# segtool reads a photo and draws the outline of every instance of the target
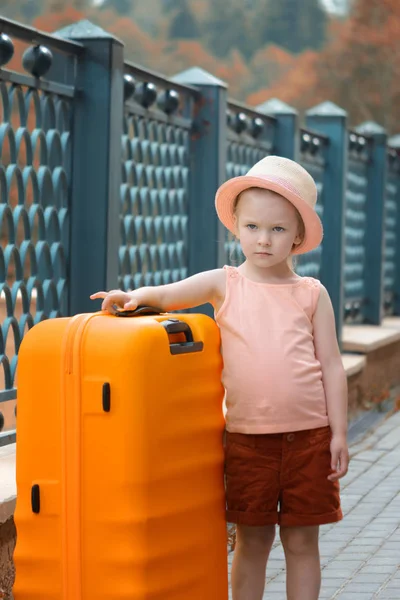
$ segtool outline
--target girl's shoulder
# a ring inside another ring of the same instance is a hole
[[[321,282],[317,279],[312,277],[306,276],[302,276],[304,277],[300,277],[300,281],[306,286],[311,288],[320,290],[322,286]]]
[[[226,267],[221,268],[217,269],[214,271],[215,275],[215,280],[216,288],[218,295],[219,298],[223,300],[225,296],[226,290],[226,282],[228,274],[228,271]]]
[[[299,279],[299,285],[295,286],[300,294],[301,300],[302,305],[304,305],[304,309],[311,319],[312,319],[316,311],[320,298],[323,287],[321,283],[318,279],[312,277],[304,276]]]
[[[213,304],[216,314],[224,304],[226,293],[227,269],[225,267],[211,270],[210,272],[212,275],[213,280],[214,298]]]

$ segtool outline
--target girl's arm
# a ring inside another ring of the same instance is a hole
[[[176,283],[151,287],[143,287],[128,293],[120,290],[113,290],[109,292],[100,291],[90,296],[91,299],[103,299],[101,310],[114,312],[114,305],[127,310],[135,309],[139,305],[147,305],[158,307],[164,311],[179,310],[193,307],[208,303],[215,304],[223,294],[225,273],[223,269],[216,269],[197,274]]]
[[[334,480],[344,476],[347,471],[349,459],[347,445],[348,399],[347,377],[343,365],[336,335],[334,314],[330,298],[325,288],[321,285],[321,292],[313,319],[314,331],[314,340],[316,356],[321,365],[328,412],[329,423],[332,430],[332,442],[331,446],[332,458],[332,468],[337,472],[328,478]]]

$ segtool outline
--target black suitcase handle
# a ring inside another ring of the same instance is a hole
[[[167,333],[169,335],[184,333],[185,337],[185,342],[170,342],[170,351],[173,355],[196,352],[202,351],[204,346],[203,342],[195,342],[193,336],[190,326],[186,322],[171,318],[161,322]],[[124,310],[116,308],[116,316],[121,317],[129,317],[149,315],[159,315],[163,312],[160,308],[143,305],[139,305],[135,310]]]
[[[145,305],[140,305],[135,309],[130,310],[126,310],[119,308],[114,304],[115,312],[116,317],[126,317],[150,315],[158,315],[163,313],[162,309]]]
[[[172,355],[196,352],[202,351],[204,346],[203,342],[194,342],[193,335],[190,326],[185,322],[177,319],[171,318],[161,322],[161,324],[165,329],[168,335],[184,333],[186,342],[170,342],[170,351]]]

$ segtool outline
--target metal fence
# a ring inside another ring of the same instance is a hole
[[[51,36],[0,18],[0,292],[1,322],[0,445],[15,439],[15,408],[18,350],[24,333],[39,320],[95,310],[88,296],[95,290],[119,287],[126,290],[176,281],[196,272],[228,264],[238,264],[242,259],[239,243],[219,224],[214,207],[215,190],[228,178],[241,175],[266,154],[276,154],[297,160],[314,176],[318,189],[317,211],[325,227],[322,247],[298,258],[296,268],[301,275],[319,277],[331,295],[340,339],[342,322],[379,324],[384,314],[400,314],[400,146],[396,137],[388,143],[385,131],[371,123],[349,130],[345,111],[329,102],[309,110],[303,127],[299,127],[297,111],[276,99],[254,108],[229,99],[225,83],[196,67],[169,79],[125,62],[122,43],[85,20]],[[24,56],[15,56],[12,70],[6,67],[21,42],[26,45]]]
[[[366,210],[368,187],[368,166],[371,154],[372,139],[358,134],[353,131],[349,131],[349,147],[346,195],[345,244],[344,290],[345,294],[345,319],[360,322],[364,319],[362,309],[366,301],[365,279],[366,275],[366,257],[365,246],[367,242],[366,235]]]
[[[399,244],[400,218],[400,158],[397,148],[391,147],[390,140],[387,155],[387,177],[385,201],[385,235],[384,258],[384,310],[387,315],[396,313],[396,300],[398,304],[398,288],[399,256],[398,252]]]
[[[245,175],[250,168],[257,162],[273,152],[275,138],[276,124],[275,119],[234,101],[230,100],[227,104],[227,137],[226,160],[226,179]],[[241,251],[240,244],[236,237],[230,232],[226,230],[224,243],[225,255],[224,264],[237,265],[241,263],[244,257]]]
[[[119,250],[119,288],[131,290],[144,285],[156,285],[170,283],[186,277],[188,273],[188,210],[190,133],[192,129],[195,100],[198,95],[195,89],[174,84],[165,79],[126,63],[122,147],[122,179],[120,191],[121,244]]]
[[[324,201],[324,173],[326,166],[326,148],[329,142],[328,138],[322,134],[303,128],[300,129],[300,160],[302,165],[313,177],[316,183],[318,191],[318,198],[316,208],[317,213],[323,223]],[[297,259],[297,272],[302,276],[307,276],[316,278],[320,278],[322,251],[322,246],[321,246],[304,255],[300,255]]]
[[[60,40],[10,22],[1,22],[1,30],[24,42],[34,41],[40,45],[29,48],[24,55],[23,65],[25,73],[1,69],[0,76],[0,194],[1,245],[0,249],[1,329],[1,372],[2,384],[0,394],[1,411],[0,428],[7,422],[6,432],[0,434],[0,444],[13,438],[7,431],[15,428],[15,404],[17,380],[17,359],[20,343],[26,331],[41,320],[68,314],[68,278],[67,271],[70,237],[69,192],[72,174],[71,112],[75,90],[74,85],[65,85],[44,78],[51,65],[51,51],[67,55],[72,62],[77,60],[84,48],[78,43]],[[14,43],[10,37],[3,37],[0,42],[2,68],[14,52]]]

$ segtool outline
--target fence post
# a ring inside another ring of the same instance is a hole
[[[72,183],[70,194],[70,217],[71,221],[69,283],[69,314],[94,311],[94,305],[88,296],[95,291],[118,287],[118,250],[120,241],[119,222],[119,191],[121,179],[121,144],[123,120],[123,44],[111,35],[88,21],[81,21],[57,32],[58,36],[78,41],[85,46],[85,51],[78,61],[76,84],[77,92],[73,104]]]
[[[383,313],[384,255],[386,177],[387,171],[387,134],[385,129],[375,122],[365,122],[356,128],[357,133],[370,136],[373,140],[368,170],[368,186],[366,204],[366,224],[365,233],[366,237],[365,250],[365,263],[369,274],[365,279],[365,295],[368,300],[364,310],[365,322],[376,325],[380,325]]]
[[[398,177],[398,182],[396,194],[397,205],[396,216],[395,241],[395,260],[396,268],[395,272],[394,295],[394,315],[400,315],[400,171]],[[390,147],[397,151],[397,161],[400,161],[400,135],[392,136],[389,141]]]
[[[344,286],[343,278],[345,230],[345,194],[348,146],[347,135],[347,112],[331,102],[325,102],[307,111],[306,116],[306,127],[329,136],[329,143],[326,152],[326,165],[323,182],[324,210],[323,222],[324,230],[321,265],[321,280],[330,295],[335,315],[337,336],[340,343],[343,320]]]
[[[217,217],[215,209],[215,194],[217,189],[226,179],[227,95],[226,84],[201,68],[193,67],[173,77],[176,82],[195,86],[201,91],[201,98],[196,104],[190,152],[189,215],[189,274],[193,274],[203,271],[217,268],[223,262],[224,252],[224,240],[225,232]]]
[[[266,115],[270,115],[276,119],[277,123],[275,134],[275,153],[280,156],[294,160],[298,160],[299,139],[298,112],[292,107],[278,99],[271,99],[256,107],[258,111]]]

